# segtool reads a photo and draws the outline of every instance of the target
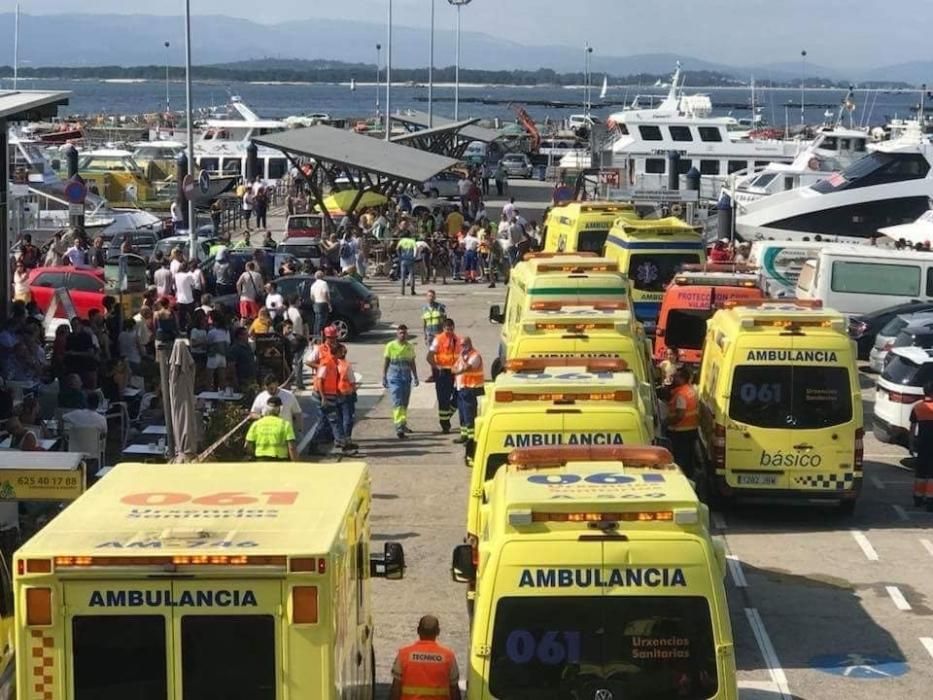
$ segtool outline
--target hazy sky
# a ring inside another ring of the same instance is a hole
[[[929,28],[933,18],[933,4],[926,0],[910,3],[909,15],[887,0],[475,0],[462,11],[464,31],[480,31],[521,43],[581,45],[587,40],[603,55],[680,52],[708,60],[744,65],[775,62],[799,61],[800,50],[805,48],[813,65],[870,67],[929,58]],[[254,0],[191,0],[193,14],[223,14],[268,23],[315,16],[383,22],[388,0],[282,0],[261,3]],[[72,12],[127,13],[129,6],[149,14],[179,14],[184,8],[183,0],[149,3],[138,0],[96,0],[92,3],[79,3],[75,0],[21,0],[22,11],[34,14]],[[410,26],[427,26],[431,0],[394,0],[395,22]],[[445,0],[436,0],[438,26],[454,27],[456,13]],[[0,0],[0,11],[13,10],[15,0]]]

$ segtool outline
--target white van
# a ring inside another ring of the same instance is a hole
[[[787,297],[794,296],[799,275],[806,261],[816,255],[828,245],[822,242],[780,241],[769,240],[753,242],[748,262],[759,270],[761,288],[771,297]]]
[[[834,244],[823,249],[803,265],[796,284],[796,296],[803,299],[819,299],[826,306],[848,315],[865,314],[893,305],[921,301],[933,301],[933,253],[910,250],[896,250],[871,246]]]

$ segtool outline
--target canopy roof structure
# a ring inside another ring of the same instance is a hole
[[[302,172],[320,209],[332,226],[330,215],[324,201],[325,194],[347,190],[356,190],[357,196],[343,212],[351,216],[365,192],[373,192],[390,198],[410,185],[420,186],[437,174],[455,165],[457,160],[396,143],[381,140],[328,126],[319,125],[276,133],[253,139],[254,144],[280,150]],[[313,160],[314,168],[308,167],[308,160]]]
[[[455,121],[436,116],[432,119],[424,112],[411,111],[392,115],[391,119],[404,127],[408,133],[392,138],[396,142],[404,142],[420,149],[460,159],[471,142],[477,141],[489,144],[501,137],[497,131],[476,126],[477,118]]]

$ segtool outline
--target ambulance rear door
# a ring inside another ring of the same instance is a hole
[[[70,658],[65,661],[70,700],[81,700],[122,696],[143,700],[205,700],[218,697],[248,697],[252,700],[278,700],[282,683],[282,581],[272,580],[164,578],[88,580],[82,579],[62,583],[65,645]]]

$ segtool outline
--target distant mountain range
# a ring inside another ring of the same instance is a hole
[[[22,66],[122,66],[179,64],[183,61],[184,25],[180,16],[61,14],[20,17],[20,57]],[[272,26],[224,16],[195,16],[192,21],[193,61],[199,65],[227,63],[262,58],[299,59],[326,59],[345,62],[375,64],[377,43],[382,44],[385,61],[385,24],[325,19],[301,20]],[[482,33],[463,32],[463,66],[483,70],[534,70],[546,67],[560,72],[583,71],[583,51],[569,46],[526,46]],[[801,63],[776,63],[767,65],[729,66],[671,52],[664,52],[626,56],[607,56],[596,53],[592,57],[592,72],[614,75],[665,74],[672,72],[676,61],[681,60],[689,77],[690,71],[704,71],[732,76],[746,83],[752,75],[759,80],[787,81],[801,78]],[[834,80],[875,81],[933,82],[933,61],[920,61],[848,73],[842,69],[806,64],[806,75]],[[428,63],[428,38],[425,29],[394,27],[393,66],[422,67]],[[436,66],[451,66],[454,62],[455,33],[439,29],[436,34]],[[13,13],[0,14],[0,45],[11,46],[14,22]]]

